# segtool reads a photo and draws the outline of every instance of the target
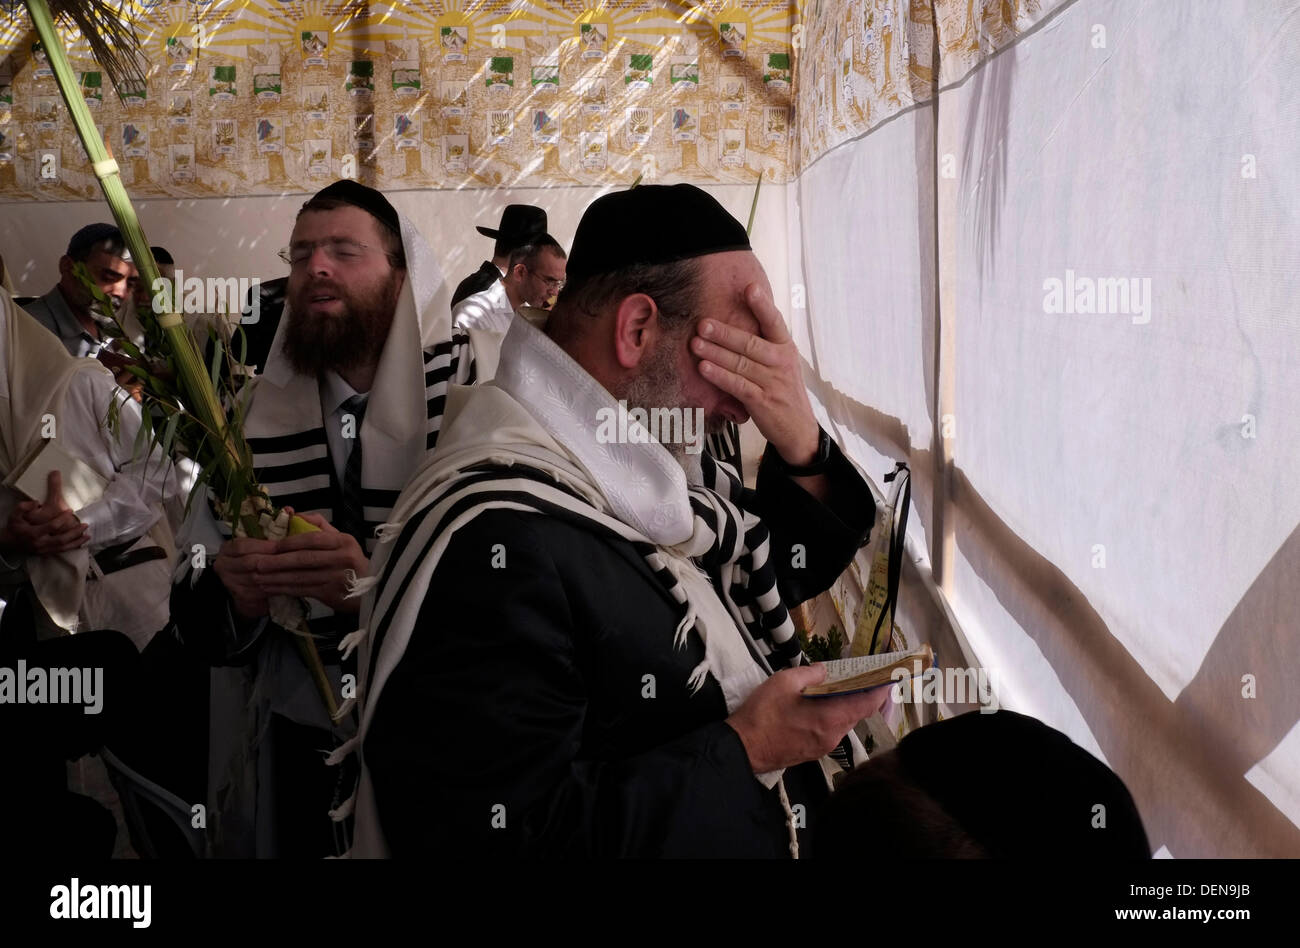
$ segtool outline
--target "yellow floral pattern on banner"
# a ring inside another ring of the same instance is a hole
[[[126,0],[148,60],[145,87],[114,90],[77,34],[65,34],[66,47],[105,139],[134,197],[195,197],[312,192],[336,177],[353,177],[383,189],[569,186],[663,179],[707,184],[789,180],[820,155],[903,109],[931,98],[936,82],[932,5],[921,0],[445,0],[187,0]],[[100,192],[52,77],[42,62],[22,3],[0,0],[11,9],[0,28],[0,201],[94,199]],[[940,0],[937,5],[942,81],[953,82],[1039,20],[1055,0]]]
[[[662,179],[752,183],[762,171],[779,181],[789,164],[791,82],[764,82],[759,65],[778,52],[788,68],[794,10],[786,0],[686,3],[633,0],[534,2],[527,0],[433,0],[362,2],[240,0],[176,3],[127,0],[149,61],[145,90],[113,90],[109,80],[94,111],[133,197],[192,197],[309,192],[342,175],[386,189],[582,185]],[[11,19],[0,19],[0,90],[0,201],[96,198],[99,190],[53,80],[37,75],[38,61],[22,46],[31,26],[20,3]],[[96,72],[86,51],[70,46],[74,70]],[[733,40],[743,25],[744,46],[724,43],[721,22]]]

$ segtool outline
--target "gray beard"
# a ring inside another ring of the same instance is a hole
[[[674,457],[685,472],[688,484],[693,485],[703,484],[703,475],[701,457],[700,453],[688,453],[684,451],[673,452]]]
[[[686,412],[681,381],[677,374],[673,349],[673,338],[661,342],[657,350],[650,355],[641,373],[626,384],[618,397],[626,401],[628,409],[641,408],[649,414],[653,408],[669,408],[680,407]],[[699,454],[687,453],[685,444],[677,441],[659,442],[686,472],[688,483],[702,483],[702,470]]]

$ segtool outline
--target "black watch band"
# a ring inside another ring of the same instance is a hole
[[[778,468],[788,476],[799,477],[816,476],[824,473],[829,461],[831,452],[831,440],[825,430],[819,427],[819,434],[817,452],[812,462],[804,466],[794,466],[787,463],[777,451],[773,450],[773,456]]]

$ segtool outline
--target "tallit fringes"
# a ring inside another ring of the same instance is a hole
[[[688,679],[687,684],[693,694],[698,692],[708,678],[710,673],[709,663],[706,657],[692,672]]]
[[[330,766],[337,766],[359,747],[360,736],[353,736],[341,744],[330,753],[324,760],[325,765]],[[351,697],[348,701],[355,701]]]
[[[346,591],[344,600],[355,598],[363,595],[378,584],[380,580],[380,576],[360,576],[353,570],[349,569],[345,573]]]
[[[364,628],[359,628],[344,636],[338,646],[343,660],[346,660],[358,646],[364,642],[367,636],[367,630]]]
[[[328,811],[328,815],[333,822],[342,822],[354,812],[356,800],[356,795],[355,793],[350,796],[337,807]],[[350,858],[350,849],[349,853],[345,854],[344,858]]]
[[[688,636],[694,627],[696,619],[696,614],[694,608],[688,601],[686,605],[686,612],[676,628],[674,638],[674,648],[680,650],[685,647]]]
[[[332,721],[337,724],[343,721],[352,711],[356,706],[357,700],[355,696],[346,699],[338,708],[332,716]]]
[[[790,839],[789,848],[792,859],[799,859],[799,844],[793,811],[787,793],[782,776],[777,783],[779,798],[786,815],[786,823]]]
[[[502,468],[513,469],[516,465],[521,463],[519,458],[510,454],[494,453],[487,456],[484,463]],[[551,471],[551,476],[558,480],[554,471]]]
[[[853,768],[869,761],[869,755],[854,729],[850,729],[847,735],[850,747],[850,762]]]
[[[403,527],[403,523],[393,522],[386,522],[378,525],[374,530],[374,536],[379,544],[389,543],[394,541],[400,534]]]

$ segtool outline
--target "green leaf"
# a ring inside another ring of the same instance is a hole
[[[152,422],[148,412],[141,412],[141,423],[137,431],[132,450],[132,459],[138,459],[145,456],[148,452],[148,445],[152,439],[153,431]]]
[[[228,508],[232,530],[237,533],[236,524],[240,517],[240,513],[245,495],[245,486],[242,480],[233,478],[228,487],[228,493],[226,501]],[[251,537],[260,535],[260,531],[256,529],[257,525],[254,518],[254,529],[249,529],[245,523],[245,533]]]
[[[180,413],[174,413],[169,418],[165,427],[161,440],[162,453],[169,458],[171,457],[172,448],[180,418]]]
[[[119,345],[125,354],[136,360],[144,361],[144,354],[124,333],[119,339]]]
[[[238,339],[239,345],[239,355],[236,361],[241,366],[246,365],[247,353],[247,336],[241,324],[237,324],[231,340]]]
[[[114,334],[124,336],[125,333],[117,322],[116,309],[116,304],[94,281],[85,263],[79,261],[74,263],[73,273],[90,295],[93,303],[105,317],[113,320],[118,332]]]
[[[184,512],[184,516],[188,518],[193,504],[197,498],[202,497],[206,498],[206,491],[214,469],[211,467],[205,467],[200,469],[200,473],[186,501]]]
[[[109,398],[109,402],[104,421],[104,426],[116,440],[120,431],[120,403],[114,392]]]
[[[797,635],[801,647],[808,660],[814,662],[829,661],[839,659],[842,653],[844,644],[842,636],[837,626],[832,626],[828,631],[826,637],[814,635],[809,635],[803,630],[798,630]]]
[[[213,389],[217,388],[224,351],[224,347],[219,339],[214,340],[209,372],[210,380]]]

